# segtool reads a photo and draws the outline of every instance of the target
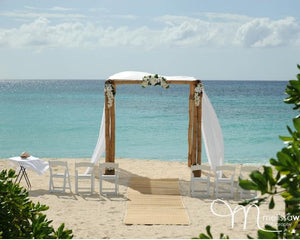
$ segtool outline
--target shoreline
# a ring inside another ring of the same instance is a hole
[[[48,189],[49,177],[49,170],[41,176],[34,172],[28,170],[28,175],[33,188],[29,191],[29,196],[32,201],[48,205],[51,208],[46,212],[47,218],[53,220],[53,226],[56,227],[64,222],[66,227],[73,230],[74,238],[112,238],[116,239],[129,238],[180,238],[189,239],[193,237],[197,237],[199,233],[204,232],[207,225],[211,225],[211,229],[213,236],[218,237],[221,232],[228,235],[231,238],[246,238],[247,233],[256,238],[256,233],[258,229],[256,222],[257,213],[255,209],[251,209],[248,216],[246,229],[242,229],[244,221],[242,211],[235,216],[235,224],[233,230],[231,227],[231,217],[216,217],[210,210],[212,202],[217,199],[212,195],[212,187],[210,198],[196,197],[191,197],[189,193],[190,170],[186,162],[170,162],[155,160],[144,160],[136,159],[118,158],[115,162],[119,163],[120,170],[119,187],[120,192],[119,196],[107,195],[109,196],[99,196],[99,180],[95,178],[95,193],[93,195],[85,194],[75,195],[74,168],[75,162],[80,161],[90,161],[90,159],[59,158],[58,160],[68,161],[71,178],[72,193],[67,190],[66,194],[54,193],[49,193]],[[190,221],[190,226],[174,225],[125,225],[124,220],[127,202],[127,191],[131,177],[163,178],[178,178],[182,200],[188,214]],[[260,206],[260,223],[261,227],[268,223],[275,226],[274,216],[284,213],[284,204],[280,197],[276,199],[276,206],[274,210],[270,211],[266,205]],[[7,159],[0,159],[0,169],[15,167]],[[224,207],[224,204],[216,204],[217,213],[228,214],[229,210]],[[242,200],[237,199],[226,199],[232,209]],[[23,179],[21,185],[26,186]],[[100,162],[105,161],[102,158]],[[49,158],[41,160],[49,160]]]

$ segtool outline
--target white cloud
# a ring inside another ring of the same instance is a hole
[[[288,45],[299,42],[300,36],[300,26],[293,17],[287,17],[287,18],[274,21],[266,18],[256,19],[246,23],[239,27],[236,34],[236,38],[238,42],[247,47],[272,47]]]
[[[244,16],[226,14],[206,13],[212,20],[202,19],[201,17],[195,18],[183,16],[172,16],[168,15],[156,18],[162,24],[160,28],[151,28],[150,26],[134,27],[123,26],[115,27],[105,27],[94,22],[88,22],[84,15],[76,15],[74,16],[77,22],[65,20],[65,22],[57,24],[53,24],[49,19],[55,16],[59,18],[66,14],[50,13],[40,16],[36,13],[25,13],[26,17],[37,18],[33,21],[17,28],[7,29],[0,29],[0,46],[15,48],[22,48],[26,47],[39,49],[64,47],[65,48],[90,48],[113,47],[140,47],[146,49],[160,47],[168,47],[177,46],[189,48],[198,47],[254,47],[258,48],[267,47],[296,45],[300,46],[300,27],[295,18],[288,17],[278,20],[273,20],[266,18],[248,18]],[[10,13],[20,17],[23,13],[14,12]],[[130,15],[122,16],[131,19],[135,19],[135,16]],[[218,21],[225,18],[231,21]],[[219,19],[215,22],[213,19]]]
[[[48,18],[52,18],[68,20],[73,19],[81,19],[86,18],[86,16],[82,14],[75,14],[57,13],[41,12],[23,11],[2,11],[1,13],[0,11],[0,16],[3,17],[15,18],[24,19],[35,19],[41,17]]]
[[[233,36],[238,25],[239,24],[233,23],[214,22],[202,20],[197,18],[193,18],[182,16],[164,16],[158,19],[164,23],[168,26],[163,30],[163,34],[165,41],[175,45],[186,46],[194,46],[198,47],[211,46],[220,47],[225,46],[232,45],[233,40]]]
[[[232,21],[237,22],[235,21],[242,22],[249,21],[253,19],[253,18],[250,17],[245,15],[234,14],[224,13],[206,12],[202,12],[200,13],[196,13],[195,15],[200,17],[204,17],[212,21],[218,20],[227,21]]]

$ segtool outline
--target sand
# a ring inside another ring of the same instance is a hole
[[[99,182],[96,178],[95,185],[95,195],[83,194],[75,195],[74,168],[75,162],[88,161],[90,159],[60,159],[68,162],[71,176],[72,192],[68,191],[64,194],[58,193],[49,193],[49,170],[41,176],[32,171],[28,170],[28,174],[32,185],[29,195],[33,201],[48,205],[51,208],[46,212],[48,219],[52,219],[54,227],[57,227],[64,222],[66,227],[73,230],[74,238],[112,238],[116,239],[129,238],[173,238],[188,239],[198,236],[200,232],[205,232],[206,225],[211,225],[213,234],[215,238],[219,238],[219,233],[223,233],[228,235],[232,238],[247,238],[247,233],[256,238],[256,233],[258,229],[256,218],[259,217],[259,225],[262,227],[266,224],[276,225],[278,214],[284,215],[284,204],[280,196],[275,199],[276,205],[274,210],[269,210],[266,204],[260,207],[259,216],[256,209],[252,208],[248,214],[246,229],[243,228],[244,221],[244,217],[241,211],[235,215],[235,222],[233,228],[231,226],[231,216],[223,217],[214,215],[211,210],[211,204],[216,198],[212,195],[213,189],[211,185],[211,195],[209,198],[205,197],[191,197],[189,193],[190,179],[190,170],[185,162],[169,162],[153,160],[141,160],[120,158],[116,160],[120,167],[120,181],[119,196],[108,195],[104,196],[99,196]],[[190,222],[189,226],[173,225],[124,225],[124,218],[126,210],[127,198],[127,193],[129,182],[132,177],[163,178],[178,178],[183,202],[188,214]],[[215,203],[214,208],[215,212],[225,215],[231,213],[225,204]],[[236,191],[234,199],[224,199],[229,205],[232,210],[242,201]],[[15,168],[7,159],[0,159],[0,169]],[[23,179],[20,184],[26,187],[26,183]],[[42,159],[46,161],[50,159]]]

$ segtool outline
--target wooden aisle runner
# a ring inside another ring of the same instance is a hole
[[[164,224],[189,225],[189,217],[183,205],[179,189],[179,184],[178,179],[159,179],[137,178],[132,178],[128,190],[127,212],[125,218],[125,224]]]

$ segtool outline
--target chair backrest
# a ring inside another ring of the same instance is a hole
[[[67,162],[54,160],[52,162],[52,160],[47,163],[49,163],[49,167],[51,167],[62,166],[67,168],[68,166]]]
[[[199,177],[195,177],[194,174],[195,171],[201,171],[201,175],[203,178],[203,175],[206,175],[209,179],[210,177],[210,167],[206,165],[202,165],[198,164],[196,165],[192,165],[191,168],[191,178],[201,178],[199,175]]]
[[[81,171],[79,172],[84,172],[85,175],[88,175],[93,173],[94,171],[94,164],[90,162],[75,162],[75,172]],[[88,172],[87,170],[88,168]]]
[[[102,172],[106,169],[118,171],[119,165],[118,163],[110,163],[106,162],[104,163],[100,163],[99,166],[100,171]]]
[[[85,167],[89,167],[93,168],[94,166],[94,164],[90,162],[76,162],[75,164],[75,168]]]
[[[194,171],[201,170],[210,171],[210,167],[206,165],[200,165],[196,164],[198,165],[192,165],[191,168],[192,173]]]
[[[243,165],[245,164],[241,165],[241,167],[239,177],[242,178],[248,177],[251,172],[259,169],[259,166],[249,165]]]
[[[231,176],[228,178],[234,178],[235,173],[236,169],[236,166],[232,165],[223,165],[221,166],[216,166],[215,171],[215,176],[217,177],[219,176],[218,172],[220,172],[221,170],[221,172],[225,171],[229,172]]]
[[[223,165],[221,166],[216,166],[215,171],[222,171],[224,170],[227,171],[225,170],[230,171],[235,171],[236,167],[232,165]]]
[[[48,162],[49,164],[50,175],[57,174],[61,172],[62,171],[64,171],[64,174],[67,174],[68,177],[69,175],[68,163],[64,161],[53,160],[52,162],[52,160]],[[59,168],[56,168],[57,167]]]

